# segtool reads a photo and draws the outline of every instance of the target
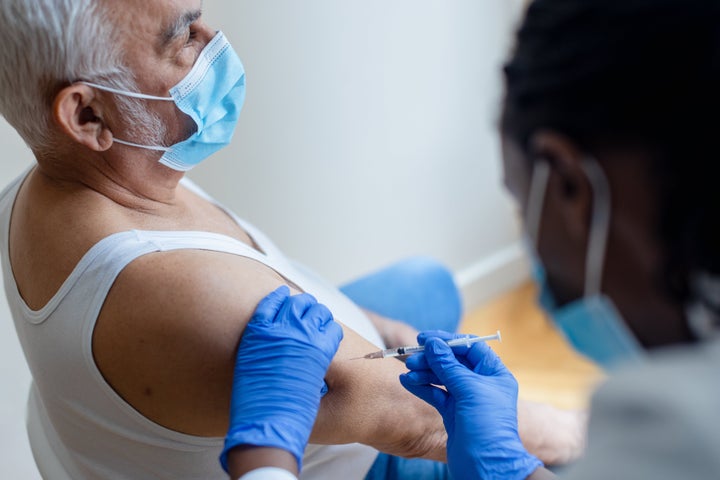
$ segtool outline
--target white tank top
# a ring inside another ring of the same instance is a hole
[[[264,254],[233,238],[208,232],[130,231],[113,234],[100,241],[87,252],[51,300],[41,310],[31,310],[21,297],[13,276],[8,252],[10,219],[14,201],[27,172],[0,193],[0,237],[5,290],[18,336],[33,377],[28,404],[28,432],[33,453],[42,477],[53,480],[118,479],[179,479],[228,480],[218,461],[224,439],[193,436],[172,431],[147,419],[122,399],[105,381],[94,362],[91,343],[94,326],[107,294],[119,273],[134,259],[149,253],[182,249],[199,249],[223,252],[253,259],[264,264],[328,306],[335,316],[379,348],[383,343],[365,315],[335,288],[318,277],[290,262],[264,234],[231,213],[227,212],[252,238]],[[304,455],[302,479],[363,479],[378,452],[364,445],[351,444],[332,446],[309,445]],[[182,184],[208,200],[213,201],[189,181]]]

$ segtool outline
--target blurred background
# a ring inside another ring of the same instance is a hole
[[[516,306],[517,301],[499,295],[520,289],[522,305],[533,303],[525,285],[528,275],[514,207],[502,187],[499,144],[496,129],[501,90],[501,66],[511,46],[512,33],[525,2],[521,0],[348,0],[275,0],[271,1],[213,0],[205,3],[205,21],[224,31],[243,60],[247,74],[248,96],[232,145],[194,170],[189,176],[225,204],[266,232],[286,253],[339,285],[403,257],[419,254],[433,256],[451,267],[462,290],[467,312],[476,312],[479,305],[496,305],[488,312],[497,321],[505,314],[496,304]],[[29,377],[3,295],[0,303],[0,469],[3,478],[38,479],[27,443],[23,420]],[[33,162],[31,154],[13,130],[0,118],[0,143],[5,151],[0,166],[0,184],[6,184]],[[471,331],[478,319],[465,324]]]
[[[232,146],[195,169],[190,176],[241,215],[269,234],[290,257],[306,264],[335,283],[342,283],[405,256],[417,254],[432,255],[452,268],[466,293],[466,301],[471,308],[526,276],[512,205],[502,188],[496,122],[501,91],[500,71],[523,0],[420,0],[311,1],[275,0],[271,2],[227,1],[205,2],[206,19],[226,33],[243,60],[247,74],[248,96]]]

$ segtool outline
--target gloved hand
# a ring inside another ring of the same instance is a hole
[[[517,418],[517,402],[518,388],[516,380],[484,341],[469,346],[449,347],[445,341],[463,336],[436,331],[420,333],[417,340],[426,347],[425,351],[408,358],[406,365],[411,371],[399,378],[406,389],[435,407],[441,413],[448,436],[447,449],[448,463],[452,476],[457,479],[472,478],[487,480],[524,480],[543,463],[525,450],[519,438]],[[446,391],[433,385],[445,385]]]
[[[227,452],[236,446],[245,445],[282,448],[296,457],[300,471],[302,456],[317,415],[326,372],[343,336],[342,328],[334,321],[330,311],[307,293],[290,297],[289,287],[282,286],[263,299],[258,305],[243,334],[236,358],[232,391],[230,424],[220,462],[227,472]]]

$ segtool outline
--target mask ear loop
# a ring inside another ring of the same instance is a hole
[[[533,243],[536,253],[538,250],[540,229],[540,225],[546,192],[550,174],[550,165],[546,160],[542,159],[534,163],[528,199],[526,218],[526,228],[529,236]]]
[[[125,91],[106,86],[101,85],[90,82],[84,81],[79,81],[75,83],[83,84],[97,89],[119,95],[140,99],[150,100],[167,101],[174,101],[174,98],[172,96],[168,97],[164,97],[149,95],[141,93]]]
[[[592,215],[586,262],[585,279],[585,297],[587,297],[601,293],[603,270],[610,224],[611,196],[609,185],[606,175],[596,160],[588,156],[581,163],[591,185],[593,196]]]
[[[85,81],[79,81],[75,83],[80,83],[97,89],[115,94],[133,98],[148,100],[169,101],[174,101],[174,97],[162,97],[156,96],[133,92],[125,91]],[[170,147],[146,145],[139,144],[114,138],[112,142],[132,147],[140,148],[153,151],[166,152],[170,150]]]
[[[132,147],[140,148],[142,149],[160,152],[166,152],[172,149],[169,147],[160,146],[144,145],[122,140],[113,137],[113,142],[116,143]]]

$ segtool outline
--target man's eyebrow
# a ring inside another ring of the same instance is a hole
[[[202,10],[197,10],[191,11],[185,13],[163,29],[160,35],[160,45],[162,50],[166,49],[176,38],[184,36],[189,26],[200,18],[202,14]]]

